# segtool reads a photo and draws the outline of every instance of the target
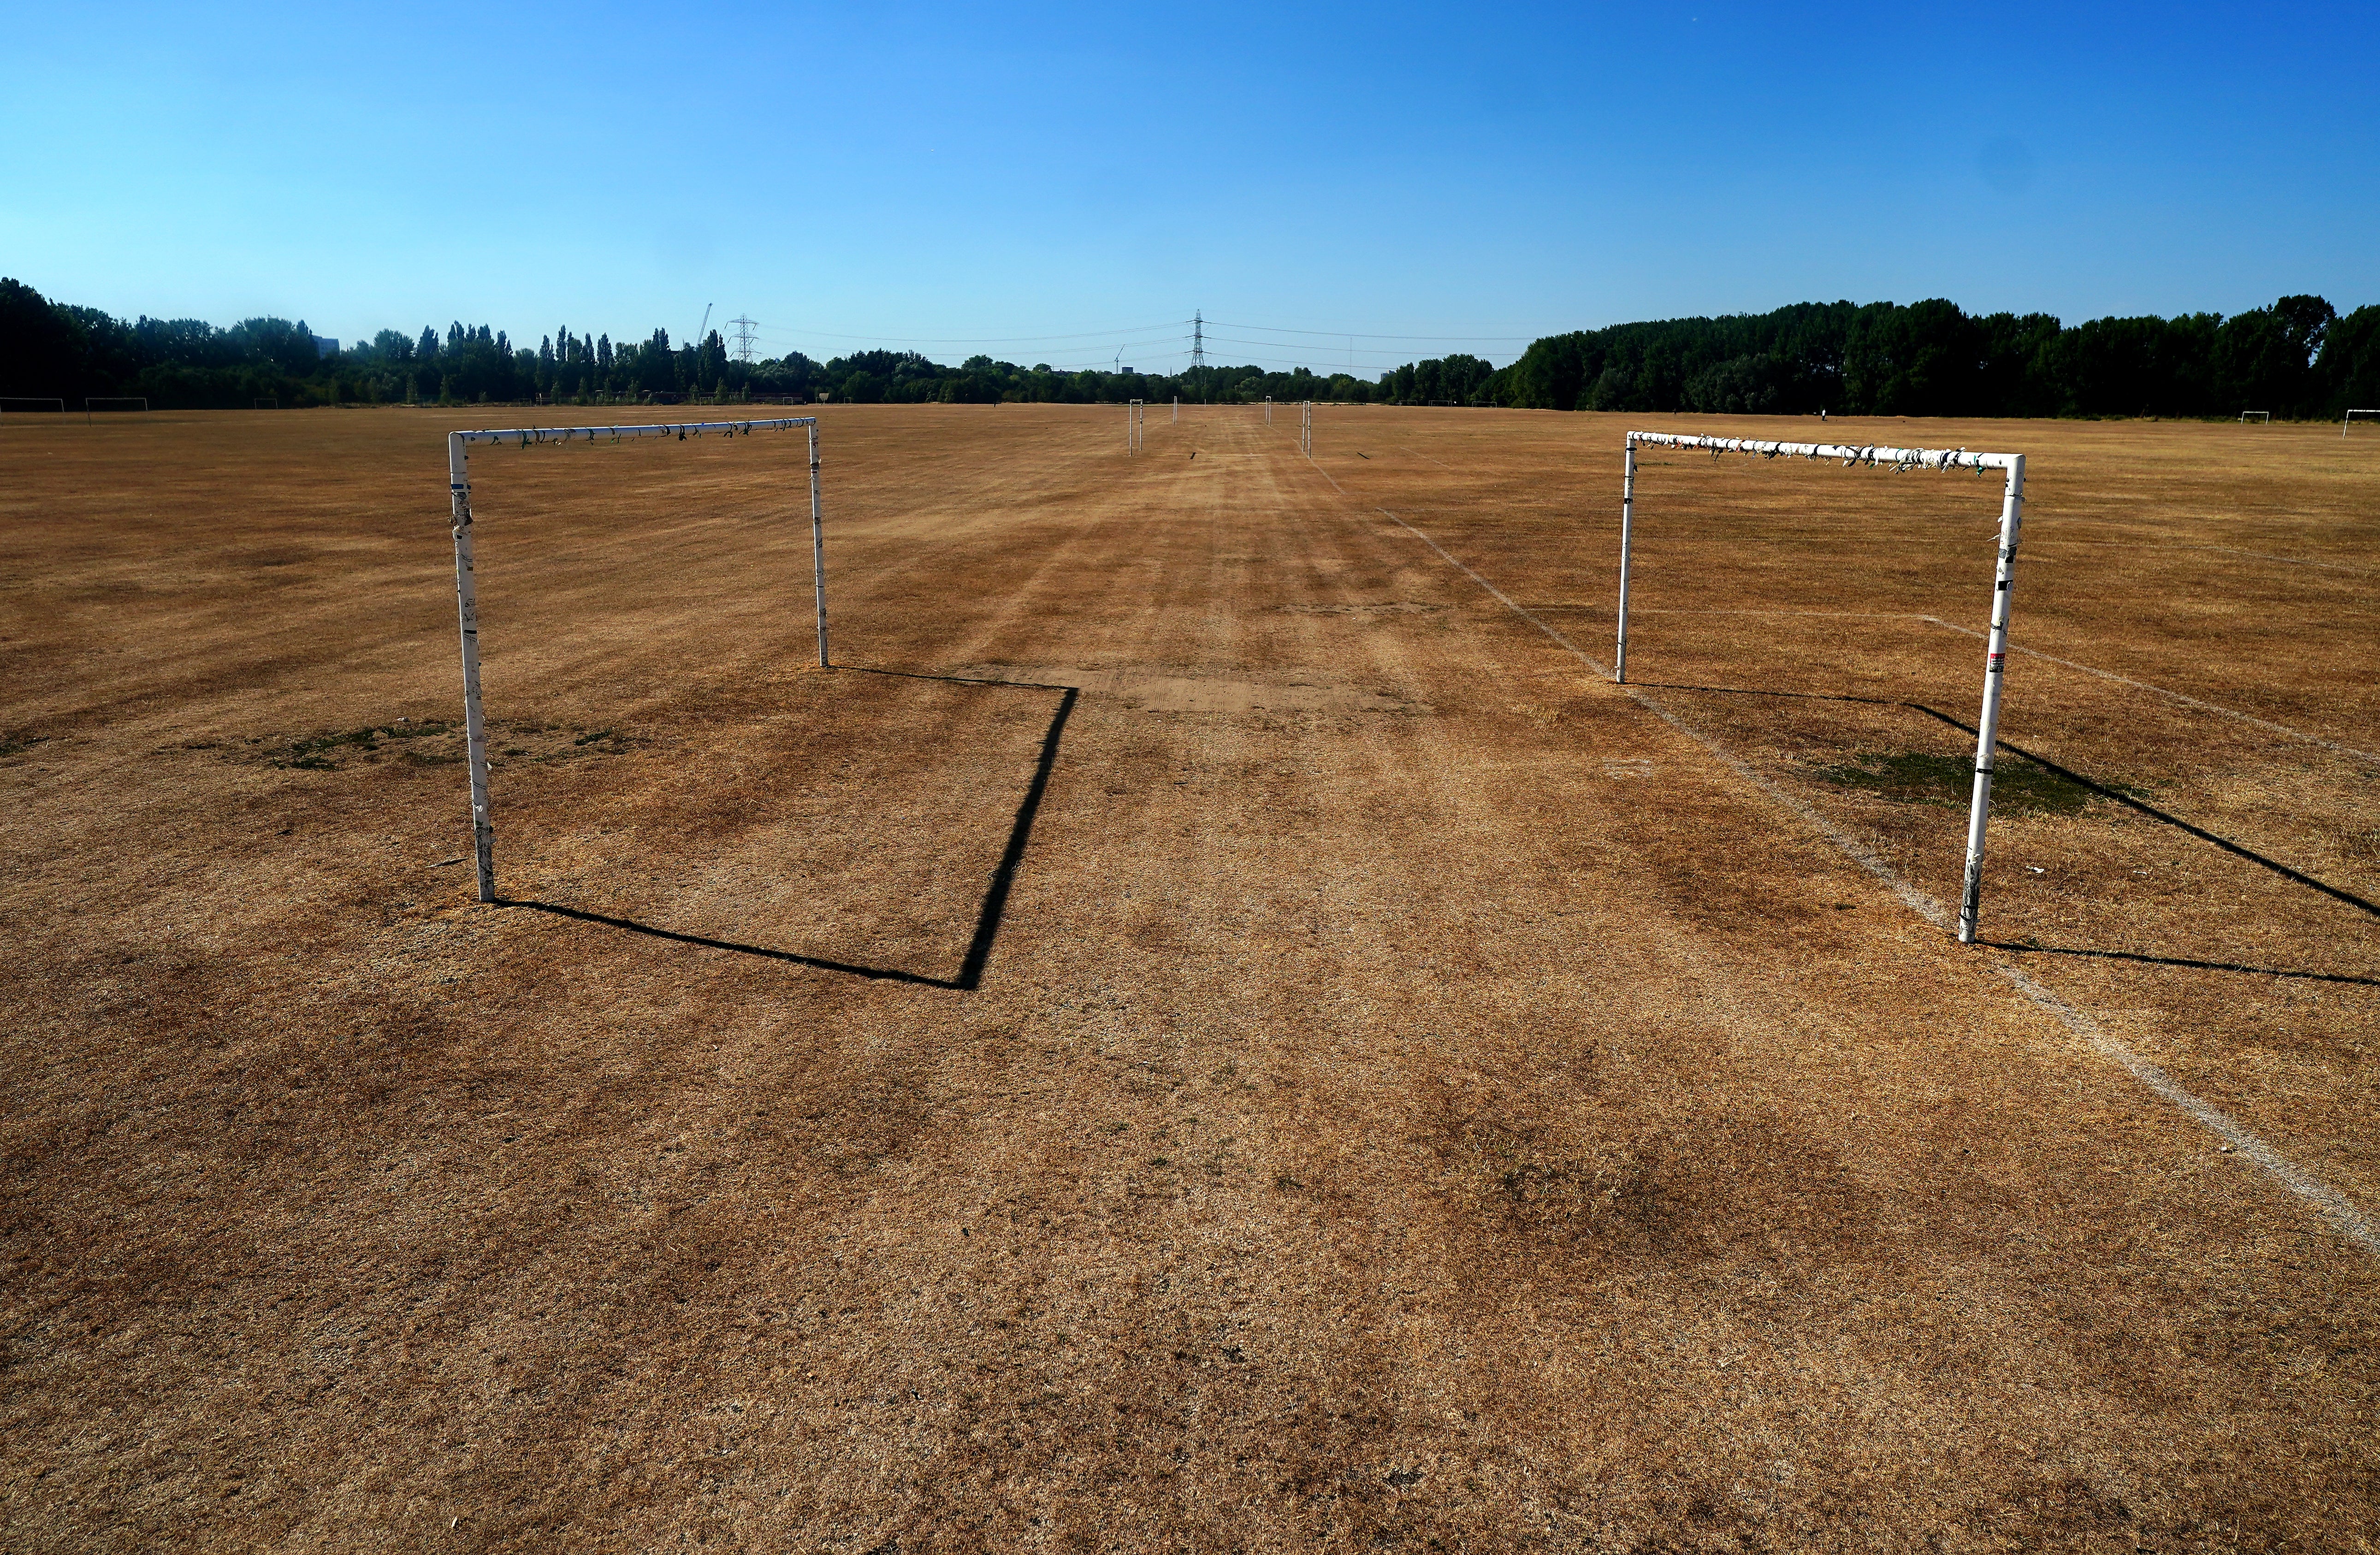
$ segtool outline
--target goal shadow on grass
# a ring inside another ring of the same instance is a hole
[[[1052,771],[1065,728],[1079,695],[1079,687],[900,671],[837,664],[837,672],[967,685],[1060,692],[1061,696],[1043,737],[1033,777],[1013,820],[1006,845],[981,900],[972,938],[958,973],[951,978],[859,964],[671,929],[644,922],[532,899],[498,897],[496,905],[522,908],[676,942],[873,979],[959,991],[975,991],[980,986]]]
[[[1994,739],[1995,749],[2009,752],[2080,788],[2203,841],[2285,879],[2375,917],[2380,917],[2380,905],[2318,879],[2155,806],[2119,785],[2103,783],[2005,740]],[[2198,969],[2250,973],[2278,977],[2380,986],[2380,979],[2341,974],[2321,973],[2087,948],[1985,942],[2005,951],[2083,956]],[[1916,712],[1973,738],[1976,725],[1927,705],[1907,700],[1847,694],[1785,691],[1677,683],[1631,682],[1652,689],[1853,703]]]

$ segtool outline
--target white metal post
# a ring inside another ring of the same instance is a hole
[[[2019,541],[2024,456],[2013,455],[2008,465],[1994,595],[1987,648],[1986,676],[1978,726],[1978,737],[1958,937],[1961,943],[1973,943],[1977,927],[1986,826],[1991,795],[1996,732],[2003,688],[2008,631],[2010,616],[2014,563]]]
[[[820,664],[828,662],[818,425],[815,417],[715,423],[655,423],[591,427],[459,431],[449,433],[449,478],[465,699],[467,737],[480,901],[495,902],[492,820],[480,675],[479,633],[467,449],[470,443],[516,443],[523,448],[537,444],[698,436],[714,432],[731,436],[804,426],[809,433],[814,577],[817,591]]]
[[[820,666],[826,667],[830,664],[826,588],[824,579],[819,430],[814,421],[808,429],[810,500],[813,535],[813,553],[817,634]]]
[[[1625,440],[1622,516],[1621,542],[1617,638],[1615,656],[1615,682],[1625,685],[1633,525],[1633,491],[1635,469],[1635,439],[1633,433]]]
[[[492,824],[482,702],[467,446],[462,432],[449,435],[450,493],[465,699],[467,745],[477,866],[478,899],[484,904],[495,901]]]
[[[1179,419],[1179,409],[1180,402],[1177,395],[1172,400],[1172,421],[1178,424]]]
[[[1265,423],[1269,427],[1271,423],[1272,402],[1268,395],[1264,400]]]
[[[2005,480],[2000,536],[1987,645],[1986,676],[1978,730],[1958,938],[1961,943],[1973,943],[1979,914],[1980,889],[2012,601],[2013,566],[2020,539],[2024,456],[1963,449],[1928,449],[1849,444],[1789,443],[1636,431],[1629,432],[1623,488],[1621,604],[1617,679],[1623,679],[1629,559],[1632,539],[1634,449],[1637,444],[1709,451],[1715,458],[1728,453],[1767,458],[1794,457],[1840,461],[1844,465],[1900,470],[2003,469]]]

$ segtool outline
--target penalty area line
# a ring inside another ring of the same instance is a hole
[[[2147,691],[2184,705],[2307,743],[2380,767],[2380,756],[2183,694],[2162,686],[2010,643],[2010,650],[2094,676]],[[1980,638],[1985,635],[1932,615],[1920,615],[1916,618],[1961,635]]]
[[[2009,651],[2154,694],[2188,707],[2321,747],[2380,768],[2380,756],[2165,687],[2012,643],[2007,644]],[[1734,615],[1791,618],[1915,620],[1983,641],[1987,635],[1930,614],[1902,612],[1870,612],[1636,606],[1633,614]],[[1565,605],[1541,608],[1605,612],[1601,606]]]
[[[2313,1208],[2340,1234],[2380,1257],[2380,1231],[2347,1198],[2294,1164],[2256,1134],[2175,1081],[2163,1069],[2116,1040],[2083,1011],[2013,966],[1995,964],[1992,969],[2098,1055],[2128,1072],[2136,1082],[2223,1139],[2283,1188]],[[1930,923],[1948,931],[1951,917],[1943,903],[1904,880],[1868,846],[1756,771],[1710,736],[1680,719],[1638,687],[1623,685],[1617,687],[1824,837]],[[1582,650],[1402,517],[1383,507],[1375,509],[1416,538],[1515,614],[1609,681],[1609,666]]]

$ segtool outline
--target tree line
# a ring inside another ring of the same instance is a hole
[[[198,320],[116,319],[102,310],[53,302],[16,280],[0,280],[0,395],[141,395],[156,407],[244,407],[269,396],[283,405],[809,401],[923,403],[1323,400],[1407,405],[1491,405],[1569,410],[2004,417],[2105,416],[2227,417],[2260,409],[2280,418],[2336,418],[2347,406],[2380,407],[2380,305],[2340,315],[2323,298],[2297,296],[2241,314],[2098,319],[2069,327],[2048,314],[1967,314],[1951,302],[1799,304],[1766,313],[1630,323],[1540,338],[1505,368],[1466,354],[1409,362],[1377,378],[1217,365],[1168,373],[1022,366],[979,355],[950,367],[915,352],[864,350],[820,362],[798,352],[749,363],[733,358],[717,332],[679,346],[662,328],[633,341],[560,327],[531,346],[485,324],[392,331],[327,350],[303,322],[257,317],[223,329]]]
[[[1666,412],[2012,417],[2234,417],[2245,410],[2265,410],[2280,419],[2337,419],[2348,406],[2380,407],[2380,306],[2364,306],[2342,317],[2321,297],[2293,296],[2228,318],[2212,313],[2100,319],[2069,326],[2049,314],[1967,314],[1951,302],[1800,304],[1764,313],[1625,324],[1538,339],[1501,374],[1499,403],[1548,408]]]

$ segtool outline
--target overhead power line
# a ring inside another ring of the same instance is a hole
[[[1153,330],[1179,328],[1188,321],[1162,321],[1153,323],[1105,330],[1029,336],[1000,337],[901,337],[868,334],[847,334],[818,330],[805,332],[817,338],[862,341],[888,345],[999,345],[1101,338],[1111,339],[1119,335],[1145,334]]]
[[[1205,338],[1211,343],[1216,341],[1270,348],[1277,351],[1301,349],[1290,344],[1208,334]],[[1415,353],[1409,350],[1389,350],[1384,347],[1353,347],[1354,353],[1394,359],[1411,359]],[[1341,360],[1349,353],[1346,347],[1330,355],[1328,359]],[[1319,354],[1323,347],[1303,347]]]
[[[1360,332],[1297,329],[1220,321],[1205,322],[1216,327],[1239,328],[1262,333],[1312,335],[1336,339],[1378,339],[1454,343],[1467,342],[1527,343],[1540,337],[1536,335],[1502,336],[1486,334],[1473,334],[1451,336],[1433,336]]]

